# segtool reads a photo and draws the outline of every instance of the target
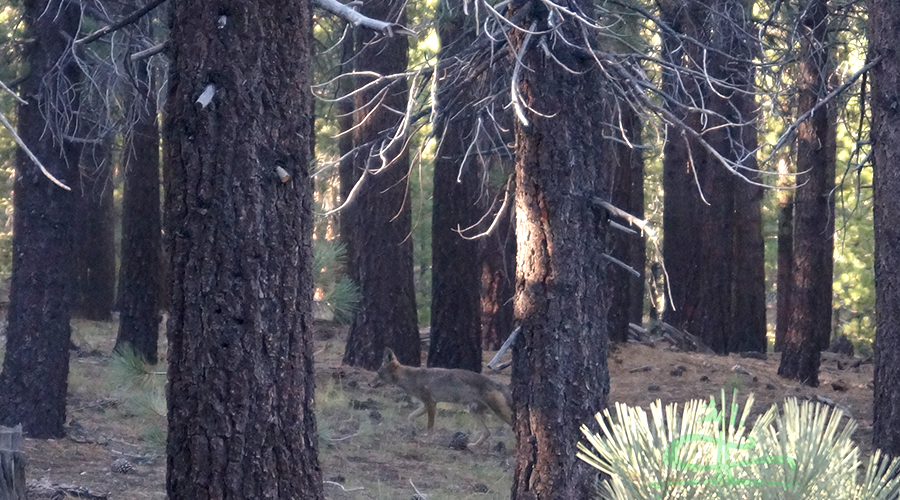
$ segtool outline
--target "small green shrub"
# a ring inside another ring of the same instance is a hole
[[[342,324],[348,324],[352,321],[359,298],[359,288],[349,277],[343,274],[346,257],[346,249],[344,245],[335,240],[320,239],[315,239],[313,264],[316,293],[316,311],[318,316],[324,319],[330,319]]]
[[[590,446],[580,443],[578,457],[612,478],[599,484],[600,497],[617,500],[636,499],[817,499],[828,500],[895,499],[900,491],[900,460],[889,461],[878,453],[871,457],[864,476],[858,477],[860,466],[858,447],[850,439],[857,424],[839,410],[807,401],[800,403],[794,398],[785,399],[780,413],[775,405],[758,418],[750,431],[745,425],[753,402],[752,393],[739,413],[736,390],[727,406],[723,389],[720,409],[712,396],[708,402],[692,399],[679,413],[678,404],[662,405],[660,400],[651,405],[649,414],[642,408],[616,404],[614,416],[608,410],[596,415],[601,432],[595,434],[583,425],[582,430]]]

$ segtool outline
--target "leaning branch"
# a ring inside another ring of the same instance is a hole
[[[0,82],[0,88],[7,92],[11,95],[17,100],[21,103],[27,105],[28,103],[16,93],[8,86],[1,81]]]
[[[75,41],[75,45],[91,43],[108,34],[118,30],[135,22],[161,4],[167,0],[152,0],[150,3],[132,13],[116,23],[102,27],[89,35]]]
[[[881,62],[883,56],[878,56],[863,66],[852,75],[841,85],[834,89],[828,94],[817,102],[812,108],[808,110],[800,116],[784,131],[779,139],[773,147],[773,154],[764,161],[767,161],[773,157],[776,151],[785,145],[793,136],[793,134],[800,125],[820,109],[851,86],[870,69]]]
[[[486,237],[492,234],[498,225],[503,216],[506,212],[510,197],[510,188],[513,178],[514,177],[510,176],[506,186],[504,200],[500,208],[496,214],[492,222],[487,230],[474,236],[467,236],[463,234],[466,231],[473,228],[479,224],[486,218],[489,212],[484,215],[480,220],[471,226],[464,229],[459,226],[454,231],[458,233],[464,240],[474,240]]]
[[[26,145],[8,121],[2,111],[0,111],[0,121],[6,129],[10,132],[17,143],[25,152],[29,157],[39,168],[44,175],[52,182],[58,186],[68,191],[72,189],[60,181],[48,171]]]
[[[147,49],[135,53],[130,56],[130,59],[132,62],[136,62],[142,59],[150,57],[164,51],[168,46],[168,42],[163,42]]]
[[[417,33],[397,23],[391,23],[371,18],[361,14],[351,7],[354,2],[347,5],[343,4],[336,0],[314,0],[317,5],[326,10],[346,20],[355,26],[362,26],[379,32],[389,37],[393,36],[396,33],[402,35],[411,36]]]

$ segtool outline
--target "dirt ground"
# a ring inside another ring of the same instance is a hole
[[[486,445],[460,452],[449,447],[455,432],[477,433],[477,423],[463,410],[446,406],[439,410],[434,434],[426,436],[424,419],[409,423],[405,418],[417,405],[394,387],[370,388],[372,373],[340,365],[345,331],[332,326],[318,325],[315,344],[320,459],[326,498],[334,500],[407,499],[426,494],[428,499],[508,499],[514,460],[514,440],[511,432],[498,418],[489,417],[492,434]],[[79,322],[74,327],[74,339],[79,348],[72,355],[67,438],[56,440],[24,440],[30,498],[99,498],[135,500],[165,498],[164,418],[152,398],[136,398],[111,375],[111,356],[116,328],[114,324]],[[780,356],[770,353],[765,360],[731,356],[715,356],[672,351],[664,341],[653,346],[638,344],[616,345],[608,358],[611,376],[611,401],[647,407],[652,401],[678,402],[718,395],[723,387],[728,395],[736,387],[743,397],[752,392],[756,398],[755,411],[759,413],[788,396],[820,400],[838,406],[860,423],[856,436],[864,455],[870,453],[873,364],[831,354],[823,361],[819,388],[812,389],[781,379],[776,373]],[[500,381],[509,382],[506,373],[490,375]],[[125,461],[132,469],[121,473]],[[494,355],[488,351],[485,363]]]

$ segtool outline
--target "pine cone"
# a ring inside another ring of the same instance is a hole
[[[113,472],[123,474],[127,474],[134,471],[134,466],[127,460],[123,458],[119,458],[114,461],[111,468]]]

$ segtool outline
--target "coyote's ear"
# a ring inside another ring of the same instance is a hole
[[[385,348],[384,352],[383,363],[386,364],[392,362],[396,360],[396,356],[390,348]]]

